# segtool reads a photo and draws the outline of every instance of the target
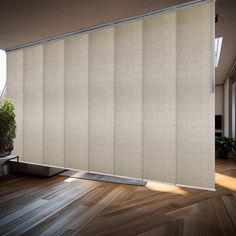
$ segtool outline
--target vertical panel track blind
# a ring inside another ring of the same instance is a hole
[[[17,125],[17,135],[14,152],[27,162],[87,170],[121,176],[134,177],[214,189],[214,96],[211,92],[211,78],[213,74],[214,4],[206,3],[186,9],[125,23],[115,26],[7,53],[8,62],[7,95],[15,101]]]

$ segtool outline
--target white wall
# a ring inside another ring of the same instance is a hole
[[[224,113],[224,86],[222,85],[217,85],[215,88],[215,114],[218,115],[223,115]]]
[[[224,136],[228,137],[229,135],[229,79],[227,79],[224,84]]]
[[[207,3],[187,9],[139,20],[73,37],[54,41],[30,48],[8,53],[8,80],[7,95],[15,101],[17,120],[17,135],[14,152],[18,153],[26,161],[68,167],[131,177],[142,178],[207,188],[214,188],[214,95],[211,90],[214,64],[213,60],[214,38],[214,4]]]

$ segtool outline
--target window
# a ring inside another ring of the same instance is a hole
[[[215,41],[215,48],[214,52],[215,60],[215,67],[218,67],[220,56],[221,50],[223,39],[223,37],[218,37],[220,38],[216,38]]]
[[[0,51],[0,96],[1,96],[4,89],[6,82],[6,55],[5,51],[1,50]],[[0,98],[1,100],[1,97]]]

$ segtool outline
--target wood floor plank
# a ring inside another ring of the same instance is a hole
[[[222,199],[230,216],[232,221],[233,221],[235,228],[236,226],[236,199],[234,197],[222,196]]]
[[[0,225],[0,227],[2,227],[7,224],[8,224],[18,218],[21,217],[31,211],[39,207],[40,206],[44,205],[44,204],[49,201],[42,199],[40,199],[33,202],[22,208],[6,216],[1,218]]]
[[[102,199],[96,203],[91,207],[80,217],[74,222],[66,229],[65,233],[67,234],[67,232],[66,231],[69,231],[71,235],[77,235],[83,228],[86,225],[97,215],[107,206],[111,203],[110,202],[114,200],[117,196],[123,192],[123,189],[119,186],[115,188]],[[64,234],[64,232],[61,233]]]
[[[222,235],[236,235],[236,229],[231,219],[227,209],[221,197],[217,197],[212,200],[214,207],[214,212],[216,216],[217,220],[217,224],[219,225],[219,230],[221,231]],[[226,226],[228,227],[225,227]]]
[[[141,234],[138,234],[138,236],[173,236],[179,236],[183,235],[183,229],[184,221],[183,219],[179,219],[179,220],[174,221],[166,224],[162,226],[158,227],[155,228],[147,231]]]
[[[138,186],[132,186],[57,176],[49,178],[42,178],[34,176],[10,176],[6,178],[0,178],[0,235],[42,235],[46,236],[63,235],[102,236],[106,235],[119,236],[131,236],[135,235],[146,236],[158,235],[169,236],[175,235],[186,236],[199,236],[236,235],[236,163],[230,160],[216,160],[216,192],[196,189],[191,189],[165,185],[151,185],[146,187]]]
[[[16,188],[15,193],[17,194],[11,193],[10,195],[6,195],[1,199],[3,200],[1,206],[0,217],[2,217],[13,212],[26,205],[38,198],[42,198],[45,196],[42,194],[54,193],[52,192],[57,191],[58,188],[62,188],[64,186],[69,185],[68,183],[64,183],[60,181],[57,179],[53,178],[45,182],[45,180],[41,179],[40,178],[40,182],[35,182],[34,180],[32,185],[31,183],[31,187],[24,188],[24,186],[23,185],[23,189],[19,187],[18,192]]]
[[[78,207],[71,209],[66,215],[65,213],[58,216],[56,220],[49,225],[49,220],[47,220],[47,227],[45,227],[46,224],[44,223],[39,225],[31,230],[28,231],[24,234],[27,235],[37,235],[46,236],[55,235],[59,233],[60,231],[64,231],[64,229],[68,228],[68,227],[74,220],[74,219],[79,217],[84,211],[88,209],[88,207],[84,206],[76,206]],[[56,216],[58,215],[53,215]]]
[[[18,222],[12,222],[12,224],[4,227],[2,233],[0,229],[0,233],[8,235],[15,235],[21,233],[21,234],[25,233],[30,230],[37,225],[43,222],[46,222],[48,217],[52,216],[78,198],[82,197],[85,194],[89,191],[92,191],[96,186],[91,187],[89,183],[83,188],[84,189],[78,188],[77,189],[75,184],[72,189],[68,190],[65,192],[58,194],[59,195],[52,200],[54,201],[49,201],[43,206],[38,208],[34,211],[24,217],[21,217]]]

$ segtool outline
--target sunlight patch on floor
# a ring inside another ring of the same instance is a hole
[[[229,176],[218,173],[216,173],[215,176],[215,182],[216,184],[233,191],[236,191],[236,178],[234,177]]]
[[[146,185],[146,189],[147,188],[153,191],[163,192],[167,192],[175,194],[188,195],[188,192],[185,190],[183,188],[172,185],[165,184],[149,181],[148,181]]]
[[[76,180],[76,178],[70,177],[66,179],[65,178],[64,182],[69,182],[67,183],[72,182]]]

